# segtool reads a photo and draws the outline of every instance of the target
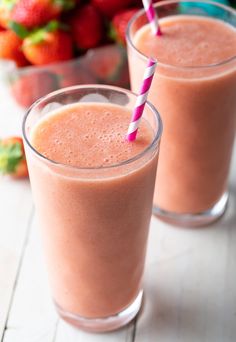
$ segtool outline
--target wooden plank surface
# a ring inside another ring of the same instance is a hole
[[[148,259],[145,276],[145,303],[143,311],[137,322],[135,342],[148,342],[152,341],[171,342],[236,342],[236,181],[236,156],[234,152],[234,159],[231,172],[231,195],[229,207],[224,217],[213,225],[205,228],[187,229],[172,227],[153,218],[151,235],[149,240]]]
[[[133,342],[134,327],[132,323],[129,326],[119,330],[119,331],[107,333],[105,334],[90,334],[85,332],[79,331],[60,320],[57,331],[55,342],[72,342],[70,341],[82,342]]]
[[[30,188],[28,181],[16,181],[1,177],[0,180],[0,223],[0,301],[0,341],[3,334],[11,302],[13,292],[16,284],[17,276],[23,254],[24,246],[27,239],[27,235],[33,208]]]
[[[9,178],[0,176],[0,341],[4,331],[9,309],[11,304],[12,295],[16,284],[17,277],[23,254],[24,249],[27,239],[28,230],[32,214],[33,207],[31,193],[28,180],[24,181],[15,181]],[[0,138],[11,135],[20,134],[21,130],[21,123],[23,115],[23,111],[12,101],[9,89],[6,85],[3,70],[3,62],[0,63]]]
[[[7,329],[3,341],[16,342],[32,342],[37,341],[48,342],[52,342],[55,335],[58,318],[55,312],[52,304],[48,287],[44,261],[41,248],[39,232],[36,226],[35,215],[31,225],[30,234],[28,243],[26,247],[24,258],[15,291],[7,325]]]
[[[33,207],[30,189],[28,181],[18,182],[4,178],[0,178],[0,240],[0,341],[9,342],[140,342],[236,342],[236,190],[236,150],[231,172],[231,200],[226,215],[212,226],[198,229],[187,229],[172,227],[152,217],[145,276],[145,301],[141,312],[136,322],[118,331],[107,334],[88,334],[73,328],[58,318],[51,301],[36,219],[32,219]],[[0,136],[19,133],[23,112],[13,104],[5,106],[2,101],[0,121]],[[9,95],[0,80],[0,97],[5,100]],[[9,120],[5,119],[4,115],[9,115]]]

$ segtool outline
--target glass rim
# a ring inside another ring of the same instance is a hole
[[[206,65],[197,66],[193,65],[180,66],[173,64],[162,63],[157,60],[158,65],[168,68],[176,69],[189,70],[193,69],[196,70],[210,68],[219,67],[229,63],[236,60],[236,55],[235,55],[227,59],[219,62]],[[132,40],[130,32],[131,32],[131,28],[133,24],[137,19],[143,15],[146,15],[145,9],[142,8],[131,18],[127,26],[126,33],[126,39],[127,43],[139,56],[141,58],[147,63],[148,57],[135,47]],[[154,8],[158,8],[167,5],[179,3],[199,3],[199,1],[195,0],[163,0],[154,4],[153,3]],[[221,8],[230,13],[236,17],[236,10],[226,5],[216,2],[210,0],[204,1],[206,0],[201,0],[200,3],[212,5],[216,7]],[[201,16],[201,14],[198,15]]]
[[[67,92],[85,89],[103,89],[116,91],[131,95],[137,97],[139,95],[127,89],[119,87],[107,85],[93,84],[88,84],[86,85],[78,85],[59,89],[44,96],[35,101],[29,108],[26,112],[23,118],[22,127],[23,138],[25,142],[30,149],[37,157],[46,162],[55,166],[69,169],[75,171],[83,171],[104,170],[108,170],[113,168],[117,168],[121,166],[130,164],[140,159],[150,151],[160,142],[161,137],[163,130],[163,125],[161,117],[158,111],[155,107],[151,102],[147,101],[145,106],[147,106],[153,113],[157,123],[158,127],[153,139],[149,145],[142,151],[133,157],[123,161],[119,163],[114,164],[105,166],[91,167],[79,167],[55,161],[45,156],[36,150],[32,145],[29,140],[27,136],[26,129],[26,123],[29,116],[34,109],[45,101],[56,96]],[[103,103],[102,101],[97,103]]]

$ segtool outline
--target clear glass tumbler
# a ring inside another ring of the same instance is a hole
[[[55,109],[65,105],[84,103],[113,104],[132,109],[135,105],[136,95],[124,89],[109,86],[90,85],[66,88],[50,94],[36,102],[29,110],[24,119],[23,126],[24,141],[32,188],[36,209],[39,219],[53,299],[60,316],[70,323],[82,329],[93,331],[106,331],[115,329],[126,324],[135,317],[140,308],[142,300],[142,281],[150,219],[152,211],[153,192],[162,126],[160,117],[153,105],[147,102],[143,117],[147,120],[153,131],[153,140],[142,152],[131,159],[106,167],[77,168],[50,160],[38,152],[31,144],[32,131],[39,120],[49,115]]]
[[[159,62],[157,67],[149,97],[150,100],[162,114],[164,132],[161,145],[154,199],[154,213],[164,220],[177,225],[195,226],[208,224],[221,216],[226,208],[228,197],[228,177],[235,132],[236,120],[236,54],[232,57],[217,64],[198,66],[193,65],[181,66],[166,64]],[[155,9],[161,22],[172,16],[199,16],[220,20],[229,25],[236,31],[236,12],[232,9],[214,2],[200,1],[162,1],[155,4]],[[141,53],[136,46],[135,35],[147,22],[146,13],[142,9],[130,21],[127,32],[128,56],[132,90],[137,92],[148,57]],[[162,37],[153,37],[153,39],[162,39]]]

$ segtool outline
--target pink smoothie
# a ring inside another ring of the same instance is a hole
[[[121,163],[135,157],[146,149],[154,139],[154,131],[146,120],[142,120],[137,139],[134,143],[129,143],[124,139],[131,116],[130,110],[120,106],[107,103],[82,103],[65,106],[51,113],[37,123],[31,134],[31,143],[39,153],[60,165],[49,163],[28,152],[27,154],[34,197],[43,232],[43,238],[46,254],[53,297],[57,305],[65,311],[73,314],[91,318],[112,316],[130,305],[140,292],[144,264],[149,223],[151,214],[158,150],[129,163]]]
[[[236,58],[236,30],[222,21],[198,16],[177,15],[161,19],[160,23],[163,33],[162,37],[154,37],[149,25],[142,26],[131,38],[135,47],[144,55],[157,58],[159,63],[153,83],[149,99],[156,106],[163,118],[164,132],[161,147],[154,202],[159,208],[176,213],[198,213],[210,209],[221,197],[226,190],[236,122]],[[141,80],[145,62],[144,58],[129,46],[129,61],[132,89],[137,92]],[[208,67],[217,63],[222,65]],[[226,63],[222,62],[232,59]]]

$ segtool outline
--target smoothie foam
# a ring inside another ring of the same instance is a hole
[[[236,29],[220,20],[197,16],[179,15],[173,16],[159,20],[164,34],[158,40],[154,37],[149,24],[142,27],[136,34],[134,38],[134,44],[144,55],[156,57],[158,62],[179,67],[197,67],[220,63],[229,59],[236,55]]]
[[[59,163],[81,168],[87,168],[104,167],[118,164],[134,157],[144,150],[150,143],[154,136],[151,128],[145,120],[141,121],[138,135],[135,143],[128,143],[125,138],[130,120],[132,114],[130,110],[111,104],[102,105],[95,104],[70,105],[49,115],[37,124],[33,130],[31,139],[33,145],[38,152],[50,159]]]

